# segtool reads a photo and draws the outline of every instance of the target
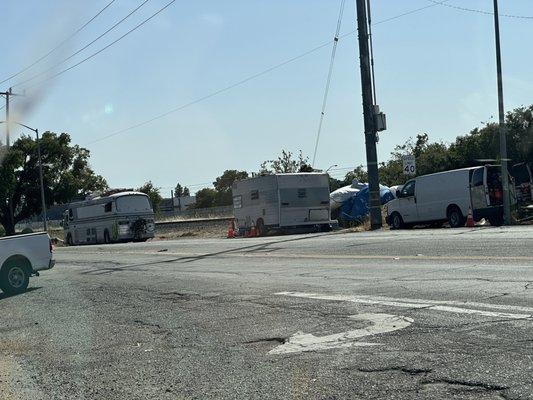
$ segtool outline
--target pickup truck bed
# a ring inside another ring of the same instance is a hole
[[[29,278],[33,275],[38,275],[39,271],[46,270],[52,268],[55,262],[53,258],[53,247],[46,232],[21,235],[17,235],[0,238],[0,289],[7,294],[17,294],[25,291],[29,283]]]

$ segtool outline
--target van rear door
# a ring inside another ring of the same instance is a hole
[[[485,167],[481,167],[472,171],[471,176],[470,193],[471,191],[472,206],[473,210],[485,209],[488,205],[488,192],[486,182],[487,176],[486,178]]]

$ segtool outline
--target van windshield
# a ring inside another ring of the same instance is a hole
[[[153,211],[147,196],[137,195],[127,196],[119,197],[116,202],[117,211],[122,213],[135,212],[142,212]]]

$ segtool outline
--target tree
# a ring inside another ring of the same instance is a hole
[[[182,197],[183,195],[183,188],[180,183],[177,183],[177,184],[174,190],[174,196],[177,197]]]
[[[154,186],[152,182],[148,180],[144,185],[137,189],[137,191],[144,193],[148,196],[151,202],[154,212],[158,212],[160,208],[160,205],[163,199],[160,193],[160,188]]]
[[[101,191],[107,189],[107,183],[103,177],[94,173],[89,164],[90,151],[77,145],[71,145],[71,137],[66,133],[58,134],[46,131],[41,138],[41,148],[43,167],[43,175],[45,198],[47,206],[66,203],[95,191]],[[0,222],[8,235],[14,234],[16,224],[42,212],[36,140],[32,137],[24,135],[14,142],[9,152],[3,151],[3,161],[0,166]],[[14,212],[11,219],[11,208]]]
[[[206,188],[199,190],[196,194],[196,203],[195,208],[207,208],[215,206],[215,202],[217,194],[217,190],[210,188]]]
[[[281,173],[312,172],[313,168],[310,166],[308,157],[304,158],[301,149],[299,152],[297,159],[293,159],[293,153],[289,151],[283,150],[281,154],[276,160],[267,160],[261,164],[259,174],[264,175],[266,174]]]
[[[363,165],[358,165],[354,170],[349,172],[345,175],[344,184],[347,185],[351,185],[354,179],[355,179],[359,182],[365,183],[368,182],[368,174]]]
[[[235,181],[244,179],[249,176],[246,171],[230,170],[226,170],[221,176],[216,178],[215,182],[213,182],[216,192],[215,205],[219,206],[232,205],[232,186]]]
[[[179,183],[177,183],[177,184],[174,191],[174,196],[177,197],[183,197],[190,196],[190,190],[186,186],[184,187]]]

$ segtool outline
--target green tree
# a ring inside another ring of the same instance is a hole
[[[347,173],[343,182],[344,186],[351,185],[354,179],[355,179],[360,182],[368,182],[368,174],[366,170],[363,165],[358,165],[354,170]]]
[[[306,172],[312,172],[313,168],[310,166],[308,157],[304,157],[302,151],[299,151],[298,158],[294,158],[292,152],[284,150],[283,149],[281,154],[276,160],[267,160],[261,164],[259,174],[287,173]]]
[[[154,186],[152,182],[148,180],[144,185],[137,189],[137,191],[144,193],[148,196],[151,202],[154,212],[159,212],[161,203],[163,199],[160,193],[160,188]]]
[[[215,182],[213,182],[216,192],[215,205],[219,206],[232,205],[232,186],[235,181],[244,179],[249,176],[246,171],[230,170],[226,170],[221,176],[216,178]]]
[[[104,178],[94,173],[89,164],[90,151],[77,145],[72,145],[70,136],[66,133],[58,134],[46,131],[41,138],[41,148],[43,167],[43,176],[46,206],[67,203],[77,196],[84,196],[95,191],[101,191],[107,189],[107,184]],[[0,166],[0,222],[8,235],[14,234],[16,224],[42,212],[36,140],[32,137],[24,135],[14,142],[9,152],[3,151],[3,161]],[[10,211],[13,210],[13,219]]]
[[[183,190],[184,190],[181,184],[179,183],[178,182],[174,190],[174,196],[177,197],[182,197],[183,195]]]
[[[183,189],[182,196],[187,197],[185,196],[190,196],[190,190],[189,188],[185,186],[184,188],[183,186]]]
[[[217,192],[215,189],[209,188],[205,188],[200,190],[196,193],[196,203],[195,208],[207,208],[215,206],[216,196],[217,198]]]

